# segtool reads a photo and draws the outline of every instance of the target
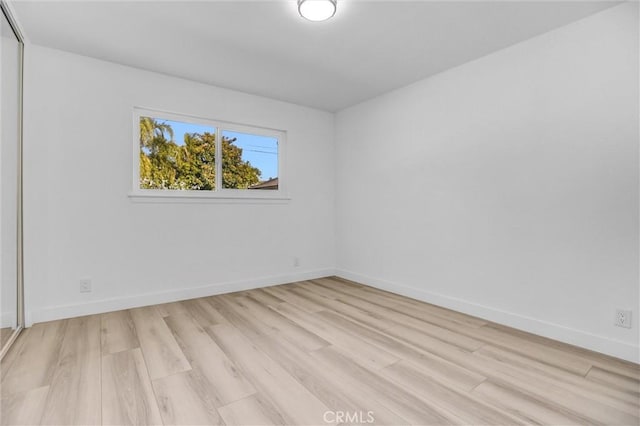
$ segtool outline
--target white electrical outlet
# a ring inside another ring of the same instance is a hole
[[[293,257],[293,266],[295,267],[299,267],[300,265],[300,258],[298,257]]]
[[[621,327],[627,328],[631,328],[631,317],[632,311],[628,310],[617,309],[616,314],[615,321],[615,325]]]
[[[84,278],[80,279],[80,284],[79,291],[82,293],[87,293],[92,291],[92,286],[91,279],[89,278]]]

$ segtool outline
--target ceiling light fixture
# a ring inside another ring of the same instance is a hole
[[[320,21],[324,21],[334,16],[337,8],[337,0],[298,0],[298,10],[301,16],[310,21],[318,22]]]

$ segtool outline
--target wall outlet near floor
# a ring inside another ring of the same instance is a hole
[[[631,328],[631,316],[632,312],[629,310],[616,309],[615,325],[617,326],[627,328]]]
[[[90,278],[83,278],[81,279],[80,280],[80,284],[79,291],[82,293],[87,293],[92,291],[92,283]]]
[[[300,265],[300,258],[298,257],[293,257],[293,266],[295,267],[299,267]]]

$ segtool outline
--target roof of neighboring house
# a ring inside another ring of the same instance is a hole
[[[276,177],[277,178],[272,178],[249,187],[248,189],[270,189],[277,190],[278,188],[278,178]]]

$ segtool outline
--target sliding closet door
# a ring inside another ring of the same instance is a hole
[[[20,172],[21,104],[21,81],[22,45],[13,30],[3,10],[0,17],[0,30],[1,36],[0,51],[0,222],[0,344],[3,349],[12,341],[22,324],[21,314],[20,269],[19,263],[21,246],[20,239]]]

